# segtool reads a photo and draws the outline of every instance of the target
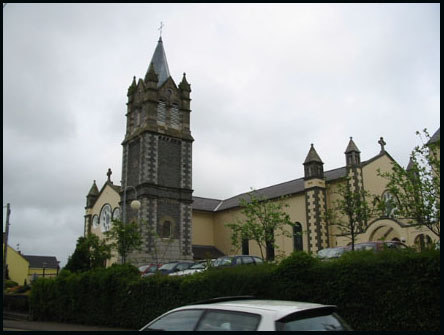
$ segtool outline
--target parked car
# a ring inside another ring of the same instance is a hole
[[[181,271],[187,269],[195,263],[191,261],[176,261],[172,262],[166,263],[159,267],[159,271],[161,274],[165,274],[167,275],[174,272]]]
[[[144,277],[150,276],[156,273],[162,265],[163,264],[158,264],[152,263],[154,264],[151,264],[139,267],[139,271],[143,270],[143,272],[141,272],[141,276]]]
[[[140,331],[264,331],[295,331],[352,330],[336,313],[336,306],[292,301],[268,300],[260,300],[243,297],[221,298],[176,308],[158,317],[140,329]]]
[[[333,247],[331,248],[326,248],[318,251],[317,256],[319,259],[324,260],[339,258],[341,256],[346,252],[349,250],[345,247]]]
[[[372,241],[370,242],[357,243],[353,246],[355,251],[364,250],[372,250],[376,252],[381,251],[387,248],[390,249],[405,249],[409,247],[405,244],[401,242],[397,241]],[[352,250],[352,249],[351,245],[347,247],[348,250]]]
[[[193,274],[199,272],[205,271],[208,267],[208,263],[213,264],[215,260],[211,260],[210,262],[206,260],[202,260],[204,261],[199,261],[195,263],[188,268],[184,270],[175,272],[169,274],[169,276],[179,276]]]
[[[214,267],[228,267],[242,265],[250,264],[254,265],[261,264],[264,262],[262,258],[256,256],[242,255],[235,255],[233,256],[224,256],[217,258],[215,262],[214,263]]]

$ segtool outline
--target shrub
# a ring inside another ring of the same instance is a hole
[[[377,331],[440,330],[440,253],[435,250],[419,253],[410,251],[386,250],[379,253],[354,251],[336,260],[322,261],[301,252],[294,253],[279,264],[266,264],[258,266],[245,266],[221,269],[214,269],[188,276],[176,277],[157,275],[142,279],[136,267],[123,265],[76,274],[62,271],[57,279],[39,279],[32,285],[31,304],[35,316],[41,320],[55,320],[137,329],[161,314],[173,308],[198,301],[222,296],[243,295],[253,295],[259,298],[303,301],[337,305],[339,314],[356,330]]]
[[[12,280],[6,280],[5,284],[5,288],[10,288],[18,286],[18,283]]]

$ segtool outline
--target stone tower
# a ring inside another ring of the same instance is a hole
[[[140,229],[144,240],[142,250],[129,255],[128,261],[136,265],[154,261],[164,262],[174,260],[192,259],[192,225],[192,148],[193,138],[190,131],[190,86],[184,75],[178,87],[170,75],[162,38],[158,42],[144,79],[134,80],[128,90],[127,117],[126,133],[123,143],[121,207],[123,222],[137,221],[140,225]],[[141,204],[140,210],[131,209],[130,203],[137,198]]]
[[[345,151],[346,161],[346,169],[347,181],[350,185],[350,192],[362,192],[364,189],[362,168],[360,158],[360,152],[358,148],[351,137],[347,147]],[[359,232],[364,230],[364,222],[359,224],[358,228]]]
[[[317,251],[328,247],[328,235],[327,224],[325,220],[326,208],[326,187],[323,168],[323,164],[312,143],[308,154],[303,164],[304,166],[304,181],[307,225],[308,245],[308,250],[311,252],[316,253]]]

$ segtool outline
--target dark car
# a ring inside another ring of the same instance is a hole
[[[244,255],[235,255],[233,256],[225,256],[217,258],[213,266],[216,267],[228,267],[242,265],[248,265],[246,264],[253,265],[261,264],[264,262],[262,258],[256,256]]]
[[[194,264],[196,264],[192,261],[174,261],[176,262],[171,262],[163,264],[159,269],[158,271],[162,274],[169,274],[174,272],[181,271],[187,269],[193,265]]]
[[[397,241],[373,241],[369,242],[357,243],[353,246],[355,251],[364,250],[372,250],[375,252],[381,251],[385,249],[406,249],[409,247],[408,246],[401,242]],[[351,245],[347,247],[348,250],[352,250],[352,249]]]

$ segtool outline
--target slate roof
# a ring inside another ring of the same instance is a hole
[[[88,191],[88,196],[97,196],[99,193],[98,186],[97,188],[96,181],[94,180],[93,184],[89,192]]]
[[[436,142],[440,140],[440,128],[438,128],[438,129],[430,139],[427,144],[431,144]]]
[[[274,199],[299,193],[304,192],[304,177],[296,179],[253,191],[258,197],[262,197],[266,199]],[[192,209],[210,212],[216,212],[238,207],[242,198],[248,199],[248,192],[246,192],[224,200],[220,200],[193,196],[193,200]],[[346,177],[346,166],[324,172],[326,182],[331,182]],[[385,151],[362,163],[362,167],[385,155],[395,162],[395,160]],[[313,155],[310,159],[317,159]]]
[[[243,193],[225,200],[220,200],[197,197],[193,197],[193,202],[192,206],[193,210],[197,210],[214,212],[228,209],[238,207],[241,199],[243,198],[248,199],[248,192]],[[266,198],[267,199],[273,199],[285,196],[299,193],[304,191],[304,178],[297,179],[253,191],[257,196]],[[336,169],[324,172],[324,174],[327,182],[329,182],[346,176],[346,167]]]
[[[313,144],[311,144],[311,146],[306,158],[304,162],[304,165],[311,162],[317,162],[322,163],[322,161],[319,156],[315,149]]]
[[[160,87],[170,76],[169,68],[168,65],[165,52],[164,50],[162,38],[160,37],[157,45],[151,60],[150,65],[151,67],[151,63],[154,67],[154,71],[158,76],[158,87]]]
[[[220,257],[225,256],[220,250],[212,246],[211,246],[192,245],[192,250],[194,259],[202,260],[203,259],[212,259]]]
[[[23,255],[23,257],[29,261],[30,267],[31,268],[43,268],[44,262],[45,264],[45,268],[52,268],[56,269],[59,265],[57,260],[55,256],[39,256],[27,255]]]
[[[345,153],[356,152],[360,153],[360,152],[356,145],[352,139],[352,137],[350,137],[350,140],[345,152]]]
[[[193,197],[193,209],[197,210],[208,211],[214,211],[221,202],[221,200],[207,198],[199,197]]]

